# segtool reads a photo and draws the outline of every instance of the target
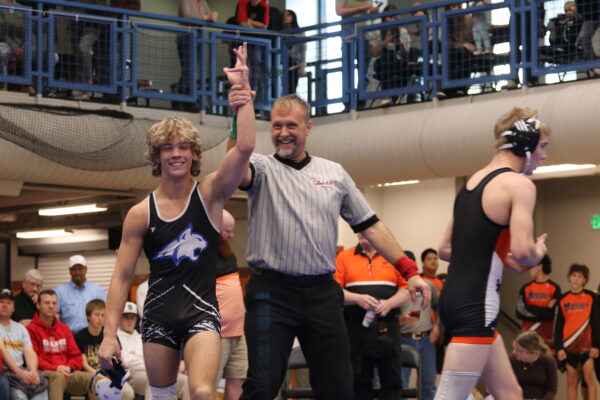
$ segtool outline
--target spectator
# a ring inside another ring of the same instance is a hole
[[[148,288],[148,281],[146,278],[146,280],[139,284],[139,285],[136,292],[136,302],[138,313],[139,318],[141,319],[143,315],[144,305],[147,296]]]
[[[410,299],[405,280],[397,270],[380,255],[363,235],[357,234],[359,244],[339,253],[336,259],[335,279],[343,289],[344,303],[344,313],[350,346],[354,381],[354,400],[373,400],[373,378],[374,368],[378,369],[380,384],[380,399],[399,399],[402,391],[401,340],[399,333],[399,305]]]
[[[6,8],[0,11],[0,75],[16,74],[16,71],[9,71],[9,57],[15,57],[21,58],[23,55],[24,19],[23,14],[9,12]],[[7,87],[7,82],[0,82],[0,89],[4,91]],[[5,3],[12,4],[18,4],[15,0],[4,0]]]
[[[287,73],[288,77],[288,81],[287,94],[296,93],[296,89],[298,84],[299,78],[306,75],[305,68],[305,63],[306,43],[299,43],[288,48],[288,69]],[[283,30],[286,30],[299,28],[296,14],[293,10],[286,9],[283,14]]]
[[[551,260],[546,254],[539,264],[528,271],[529,275],[533,280],[521,287],[517,303],[516,314],[517,318],[522,320],[522,331],[529,330],[537,332],[544,340],[547,346],[553,347],[554,318],[555,318],[557,307],[561,297],[561,289],[557,284],[549,279],[549,275],[552,270]]]
[[[181,94],[190,94],[192,91],[193,82],[190,82],[190,73],[193,66],[189,57],[191,53],[191,46],[190,48],[192,33],[182,33],[177,35],[177,48],[181,69],[181,73],[177,87],[177,92]],[[218,13],[211,10],[208,4],[205,0],[180,0],[178,13],[179,17],[209,22],[216,22],[218,17]],[[175,102],[174,105],[187,111],[197,112],[199,109],[197,103],[185,103]],[[199,59],[195,67],[203,67],[204,60]],[[200,43],[197,52],[199,58],[200,56]]]
[[[472,56],[476,48],[474,44],[472,33],[473,29],[472,17],[468,14],[454,16],[448,19],[448,59],[449,65],[448,72],[450,80],[469,78],[471,73]],[[454,88],[446,88],[443,93],[438,93],[438,97],[453,97],[467,94],[468,87],[458,87]],[[446,10],[456,10],[460,9],[460,4],[454,4],[445,7]]]
[[[417,60],[419,51],[411,47],[411,37],[406,28],[402,27],[392,27],[394,28],[381,29],[379,38],[369,41],[371,56],[378,57],[374,65],[374,70],[375,78],[379,80],[382,90],[385,90],[407,86],[410,79],[409,62]],[[393,95],[391,99],[384,99],[380,105],[389,105],[393,103],[398,104],[402,97]],[[396,20],[396,15],[383,17],[383,22],[390,22]],[[395,10],[397,6],[389,5],[384,8],[384,12]]]
[[[58,295],[52,290],[42,290],[38,297],[38,313],[34,315],[33,321],[27,327],[33,347],[39,358],[39,366],[49,381],[49,400],[63,400],[64,394],[86,394],[90,400],[98,400],[94,390],[90,389],[93,376],[92,372],[82,371],[82,355],[68,326],[57,319]]]
[[[483,11],[481,12],[476,12],[472,13],[472,20],[473,24],[472,29],[472,34],[475,42],[476,50],[472,52],[475,55],[488,54],[492,54],[492,47],[490,37],[491,37],[490,30],[490,25],[488,20],[491,14],[487,11]],[[476,0],[473,5],[478,6],[487,4],[487,0]]]
[[[513,343],[513,351],[509,356],[513,370],[522,389],[524,399],[533,399],[550,400],[554,399],[557,393],[557,366],[555,361],[543,339],[538,334],[533,331],[526,331],[519,334]]]
[[[82,84],[92,84],[93,70],[93,49],[99,37],[99,28],[101,24],[96,21],[77,20],[70,24],[71,43],[76,57],[77,81]],[[91,96],[91,92],[82,90],[71,90],[72,98],[76,100],[88,100]],[[110,6],[109,0],[78,0],[78,2],[101,6]],[[87,14],[95,14],[92,10],[77,8],[70,10]],[[99,60],[97,61],[107,63],[109,60]]]
[[[148,379],[144,362],[142,340],[141,336],[135,328],[138,320],[137,308],[135,304],[131,302],[127,302],[124,309],[117,332],[117,336],[121,346],[121,354],[122,366],[130,371],[130,375],[128,383],[133,389],[136,395],[145,396],[145,400],[152,400],[152,395],[150,391]],[[188,380],[186,375],[180,372],[177,377],[176,389],[177,397],[183,400],[190,400],[188,385],[187,384]]]
[[[105,305],[104,301],[97,299],[89,301],[86,307],[86,314],[88,321],[88,326],[75,334],[74,337],[78,347],[82,355],[82,359],[83,371],[87,371],[95,374],[102,369],[99,363],[98,350],[103,338],[103,332]],[[134,392],[131,386],[126,382],[122,390],[122,400],[133,400],[134,396]],[[97,375],[97,379],[108,379],[102,373]]]
[[[37,309],[37,303],[38,295],[43,286],[43,275],[36,269],[31,269],[26,271],[22,285],[22,291],[15,298],[15,310],[12,316],[12,319],[26,326],[30,323]]]
[[[267,84],[269,75],[264,46],[248,44],[248,66],[250,69],[250,85],[256,93],[256,102],[266,102]],[[237,23],[242,26],[260,29],[267,29],[270,21],[270,8],[269,3],[265,0],[240,0],[237,4],[235,18]]]
[[[582,25],[582,18],[578,11],[577,6],[575,1],[567,1],[564,5],[564,12],[549,20],[548,27],[550,34],[549,39],[553,55],[561,57],[569,62],[574,60],[577,55],[577,41]]]
[[[576,0],[577,8],[582,17],[583,22],[576,42],[583,47],[584,60],[591,60],[595,58],[592,39],[596,31],[600,25],[600,3],[596,0]]]
[[[38,357],[33,349],[29,334],[24,326],[10,319],[15,307],[13,295],[10,289],[1,289],[0,294],[0,341],[2,345],[0,359],[4,360],[5,366],[4,375],[9,382],[12,400],[45,400],[49,397],[47,391],[48,383],[46,378],[41,376],[38,371]],[[8,400],[9,396],[0,398]]]
[[[421,255],[423,273],[421,275],[425,282],[429,284],[432,295],[431,302],[424,310],[421,306],[420,300],[416,303],[409,301],[403,303],[401,307],[400,328],[402,336],[402,344],[409,345],[418,351],[421,357],[420,384],[423,400],[433,400],[436,391],[435,382],[437,369],[436,364],[436,348],[435,343],[441,336],[439,324],[431,307],[437,305],[442,283],[434,276],[439,265],[437,251],[427,248]],[[408,387],[412,369],[403,367],[402,372],[403,385]]]
[[[10,387],[9,382],[7,378],[3,373],[2,367],[3,365],[2,358],[4,357],[0,357],[0,398],[5,399],[9,399],[10,397]],[[3,355],[5,351],[4,343],[1,340],[0,342],[0,353],[1,351]]]
[[[379,13],[379,6],[372,4],[371,0],[336,0],[335,10],[337,15],[341,17],[342,21],[346,19],[364,16],[371,14]],[[365,20],[354,24],[344,24],[342,27],[344,34],[343,42],[352,41],[360,26],[366,25],[369,21]],[[369,78],[368,66],[370,66],[371,56],[367,45],[365,47],[365,51],[362,57],[364,57],[364,65],[367,66],[365,73],[366,74],[359,79],[363,80],[365,86],[368,86]],[[363,108],[365,104],[365,100],[361,100],[357,103],[359,108]],[[357,60],[348,60],[348,65],[354,66],[356,61]],[[370,36],[365,39],[370,41]],[[356,28],[356,32],[353,28],[353,25]]]
[[[579,264],[574,264],[569,268],[568,279],[571,290],[564,294],[559,303],[555,328],[555,347],[558,361],[566,363],[567,379],[567,399],[572,400],[577,399],[577,386],[580,373],[587,386],[588,400],[597,400],[596,379],[594,371],[594,359],[598,358],[600,345],[600,310],[598,310],[598,300],[594,293],[584,288],[589,279],[589,267]]]
[[[90,300],[99,299],[106,301],[106,292],[99,286],[91,282],[87,282],[86,274],[87,272],[87,261],[83,255],[74,255],[69,258],[69,270],[72,280],[57,287],[55,291],[58,297],[58,313],[62,322],[69,326],[73,332],[77,332],[84,328],[88,325],[85,310],[86,305]]]
[[[248,366],[246,341],[244,335],[244,320],[245,312],[242,292],[236,258],[229,243],[229,239],[233,237],[235,220],[230,213],[224,210],[220,233],[218,249],[216,293],[221,317],[221,359],[217,383],[223,377],[226,381],[224,395],[224,400],[238,400],[242,392],[242,385],[245,379]]]

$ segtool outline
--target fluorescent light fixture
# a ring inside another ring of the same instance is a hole
[[[56,229],[54,230],[47,230],[33,231],[17,232],[17,238],[26,239],[48,238],[53,237],[61,237],[70,236],[74,232],[63,229]]]
[[[404,181],[390,182],[381,184],[377,184],[376,187],[383,187],[396,186],[403,185],[414,184],[419,183],[419,180],[408,180]]]
[[[38,210],[38,214],[42,216],[54,216],[87,213],[102,212],[108,209],[105,207],[97,207],[96,204],[86,204],[84,205],[67,206],[61,207],[46,208]]]
[[[536,168],[533,173],[536,174],[570,171],[588,169],[595,168],[598,166],[595,164],[559,164],[553,165],[543,166]]]

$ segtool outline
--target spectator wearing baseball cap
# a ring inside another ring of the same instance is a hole
[[[77,332],[87,327],[88,324],[85,309],[88,302],[95,299],[106,301],[106,293],[104,289],[86,279],[87,267],[87,261],[85,257],[81,255],[73,255],[68,259],[69,271],[72,279],[54,289],[58,296],[58,313],[62,322],[68,325],[73,332]]]
[[[33,348],[29,333],[24,326],[11,319],[15,309],[15,302],[11,289],[1,289],[0,294],[0,341],[3,361],[5,366],[2,376],[8,381],[10,388],[10,396],[3,397],[0,388],[0,398],[18,400],[48,400],[47,390],[48,384],[47,379],[38,372],[38,357]]]
[[[149,389],[149,384],[144,361],[142,339],[140,334],[135,328],[138,318],[138,310],[136,304],[132,302],[126,302],[117,333],[117,337],[121,347],[121,356],[122,366],[131,372],[128,382],[133,388],[136,395],[141,395],[145,396],[145,400],[152,400],[152,395]],[[184,400],[189,400],[190,396],[187,382],[188,380],[186,375],[182,373],[178,373],[176,384],[177,398]]]

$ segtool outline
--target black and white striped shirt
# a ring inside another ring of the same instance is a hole
[[[319,275],[335,272],[336,245],[338,236],[338,219],[340,215],[358,232],[367,228],[377,221],[377,217],[351,178],[340,164],[318,157],[308,157],[298,163],[272,155],[253,154],[250,161],[253,173],[252,182],[247,190],[249,210],[249,238],[247,254],[248,265],[252,267],[271,270],[291,275]]]

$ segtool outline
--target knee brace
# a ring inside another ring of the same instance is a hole
[[[176,383],[168,386],[162,387],[158,387],[150,386],[151,391],[153,400],[176,400],[177,396]]]
[[[443,371],[441,375],[441,379],[435,396],[435,400],[466,400],[472,392],[479,379],[481,374],[476,372],[461,372]]]

